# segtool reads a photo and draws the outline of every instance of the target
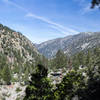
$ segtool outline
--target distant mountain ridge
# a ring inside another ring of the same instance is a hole
[[[75,35],[67,36],[63,38],[59,38],[52,40],[47,41],[37,45],[36,46],[38,49],[40,53],[49,58],[53,57],[59,49],[63,50],[65,54],[66,52],[68,55],[72,55],[78,52],[86,50],[90,48],[93,48],[100,45],[100,32],[82,32],[80,33]]]

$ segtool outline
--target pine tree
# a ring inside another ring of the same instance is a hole
[[[94,67],[89,67],[87,71],[87,76],[88,78],[86,86],[82,89],[83,88],[81,88],[77,90],[77,94],[79,98],[79,100],[100,100],[100,75],[99,68],[98,70],[97,68],[95,72],[95,65]]]
[[[25,84],[28,84],[29,73],[28,68],[26,68],[25,73],[24,80]]]
[[[94,59],[95,57],[94,61],[95,65],[96,65],[100,66],[100,48],[95,48],[94,51]]]
[[[72,100],[72,97],[74,97],[76,92],[79,88],[83,88],[84,86],[84,80],[83,82],[84,77],[81,75],[83,74],[76,71],[72,70],[70,72],[65,75],[67,76],[65,76],[60,84],[57,84],[57,87],[55,91],[54,92],[54,99],[52,100]]]
[[[25,93],[26,91],[26,95],[24,99],[25,100],[52,100],[51,97],[51,92],[52,94],[51,89],[52,87],[48,78],[47,77],[47,70],[44,66],[40,65],[38,65],[36,69],[35,73],[32,74],[31,81],[30,81],[28,86],[27,87]]]
[[[72,57],[72,64],[75,69],[78,69],[80,65],[84,65],[85,61],[85,57],[83,52],[80,52],[78,53]]]
[[[3,74],[2,72],[3,76],[2,74],[3,78],[3,79],[7,85],[10,85],[11,83],[11,73],[9,67],[6,65],[3,70]]]
[[[89,49],[86,54],[85,63],[85,64],[87,67],[91,67],[93,64],[93,60],[92,53]]]
[[[57,51],[59,52],[57,52],[55,57],[54,58],[52,62],[52,66],[56,68],[62,68],[67,67],[67,58],[64,53],[63,51],[59,50]]]

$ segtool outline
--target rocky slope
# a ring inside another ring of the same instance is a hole
[[[2,25],[1,23],[0,25],[0,83],[1,81],[0,85],[2,83],[2,79],[8,76],[6,75],[5,77],[4,73],[6,73],[5,67],[8,66],[8,67],[10,71],[11,72],[7,72],[10,73],[11,77],[11,82],[14,81],[19,81],[18,74],[20,78],[21,81],[22,79],[21,75],[22,76],[23,75],[23,79],[26,80],[28,78],[28,74],[33,71],[31,70],[34,69],[35,64],[37,63],[41,56],[40,54],[33,43],[29,40],[23,35],[22,34],[11,29],[7,27]],[[25,76],[26,74],[26,77],[24,77]],[[15,78],[16,77],[18,78]]]
[[[1,85],[0,88],[0,100],[23,100],[24,96],[25,96],[25,92],[26,86],[22,86],[20,83],[16,83],[16,84],[8,86],[9,85]]]
[[[39,53],[32,42],[30,41],[24,36],[20,33],[18,32],[16,32],[5,26],[4,27],[1,23],[0,28],[0,53],[4,53],[2,54],[7,55],[8,61],[13,63],[15,61],[13,60],[18,60],[16,56],[16,53],[19,53],[20,56],[23,57],[24,62],[25,61],[29,61],[30,60],[35,61],[35,58]]]
[[[66,53],[70,55],[74,54],[80,51],[90,49],[88,48],[93,48],[100,45],[100,32],[83,32],[81,33],[80,33],[76,35],[68,36],[63,38],[59,38],[52,40],[47,41],[40,44],[36,45],[40,53],[41,53],[47,57],[50,58],[54,56],[59,49],[63,50],[65,54]]]

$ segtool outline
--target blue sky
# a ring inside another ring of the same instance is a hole
[[[100,31],[100,11],[97,7],[94,9],[90,9],[90,4],[91,0],[0,0],[0,23],[1,23],[15,30],[20,32],[30,39],[33,43],[40,43],[44,41],[56,38],[63,37],[70,35],[76,34],[80,32],[90,32]]]

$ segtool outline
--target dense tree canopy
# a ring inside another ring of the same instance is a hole
[[[73,99],[71,98],[74,97],[76,92],[78,89],[79,88],[83,88],[84,86],[84,79],[83,81],[84,77],[81,75],[83,74],[73,70],[68,73],[66,75],[63,79],[61,83],[57,85],[57,88],[54,93],[54,100],[67,100],[65,99],[69,100]]]
[[[11,83],[11,73],[9,67],[6,65],[3,70],[3,79],[7,85],[10,85]]]
[[[47,77],[47,70],[44,66],[40,65],[38,65],[36,69],[36,72],[32,74],[31,80],[29,85],[27,86],[26,91],[26,95],[24,99],[25,100],[52,100],[51,97],[51,95],[52,91],[51,93],[52,85],[50,83],[49,79]]]
[[[57,68],[62,68],[67,67],[67,63],[68,61],[67,57],[62,50],[58,50],[58,51],[54,57],[51,61],[51,66],[54,68],[59,69]]]
[[[100,0],[92,0],[91,4],[92,3],[91,9],[92,8],[94,8],[96,6],[100,6]]]

